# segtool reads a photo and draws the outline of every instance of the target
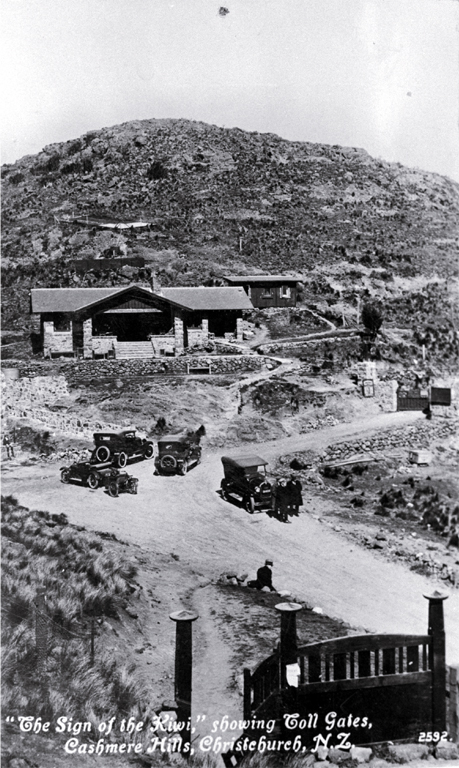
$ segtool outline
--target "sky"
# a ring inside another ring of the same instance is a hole
[[[252,131],[276,133],[286,139],[363,147],[373,156],[443,174],[459,181],[459,2],[455,0],[220,0],[229,12],[221,15],[218,0],[2,0],[2,163],[40,151],[45,145],[78,137],[88,131],[136,119],[159,118],[185,118]]]

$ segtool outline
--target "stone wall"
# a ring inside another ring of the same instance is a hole
[[[13,380],[7,379],[2,372],[1,379],[2,401],[2,412],[6,406],[13,406],[23,403],[27,403],[29,408],[35,405],[50,405],[56,402],[56,401],[69,395],[67,380],[63,375],[57,375],[52,378],[48,376],[37,376],[33,378],[20,378]]]
[[[72,330],[64,332],[56,332],[54,329],[54,325],[53,321],[45,321],[43,324],[43,350],[45,355],[52,354],[68,354],[73,352],[73,343]]]
[[[200,327],[196,328],[187,328],[187,343],[188,347],[199,347],[203,346],[208,343],[209,336],[208,335],[208,328],[206,332],[206,330]]]
[[[26,419],[48,429],[55,429],[68,434],[83,438],[91,439],[94,432],[112,430],[118,431],[121,427],[115,424],[98,421],[89,421],[71,414],[57,412],[49,410],[45,407],[35,406],[25,403],[17,403],[14,405],[6,406],[4,416],[15,419]]]
[[[67,380],[64,375],[44,376],[36,376],[31,378],[7,379],[2,372],[1,379],[2,398],[1,403],[1,414],[2,418],[26,419],[48,429],[57,429],[63,432],[82,437],[91,438],[94,431],[103,431],[107,429],[119,429],[118,425],[101,422],[92,422],[75,415],[50,409],[56,402],[70,395]]]
[[[184,347],[184,326],[183,319],[176,314],[174,316],[174,333],[176,352],[180,352]]]
[[[440,418],[436,421],[423,421],[417,424],[389,429],[381,432],[376,436],[339,443],[329,446],[321,456],[321,461],[330,462],[344,460],[352,456],[373,452],[383,452],[389,449],[404,448],[408,449],[428,448],[432,441],[442,438],[447,438],[454,435],[457,427],[454,421],[447,418]]]
[[[92,342],[92,318],[88,318],[83,321],[83,329],[82,327],[83,335],[83,354],[84,358],[92,358],[93,351]]]
[[[204,368],[211,364],[212,374],[227,374],[259,371],[267,367],[276,367],[279,363],[269,358],[258,356],[233,355],[217,356],[195,355],[172,358],[157,358],[116,360],[44,361],[4,361],[1,368],[17,368],[21,378],[26,377],[32,378],[36,377],[63,376],[69,384],[87,383],[94,380],[114,380],[118,378],[126,379],[168,374],[175,375],[186,375],[188,362],[195,368]]]
[[[153,354],[158,356],[165,353],[174,354],[175,352],[175,338],[173,334],[151,335],[150,334],[149,339],[152,345]]]
[[[98,355],[107,354],[116,350],[117,336],[101,336],[99,337],[92,337],[92,353]]]

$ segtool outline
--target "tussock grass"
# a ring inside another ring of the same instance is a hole
[[[115,714],[120,717],[136,716],[147,721],[148,694],[139,682],[134,665],[128,661],[121,663],[98,647],[93,666],[90,657],[90,632],[92,619],[117,618],[121,609],[126,606],[131,590],[129,582],[136,574],[135,565],[115,552],[97,536],[69,525],[64,515],[51,515],[45,512],[31,511],[19,505],[13,496],[2,498],[2,616],[2,666],[3,670],[2,705],[9,715],[33,715],[55,720],[60,715],[97,723]],[[44,587],[48,625],[47,659],[44,670],[37,670],[35,626],[37,591]]]

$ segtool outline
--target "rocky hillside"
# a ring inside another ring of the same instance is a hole
[[[88,133],[78,139],[45,147],[42,152],[3,167],[3,329],[26,329],[29,288],[39,286],[122,284],[147,280],[153,270],[164,285],[209,284],[226,271],[299,271],[306,275],[304,299],[308,304],[325,302],[333,317],[354,311],[357,295],[383,298],[389,323],[405,327],[412,322],[414,306],[418,314],[418,327],[442,324],[451,331],[450,293],[459,249],[459,185],[444,177],[371,158],[363,149],[286,141],[276,136],[221,128],[187,120],[149,120],[132,122]],[[147,226],[113,232],[105,224],[144,222]]]

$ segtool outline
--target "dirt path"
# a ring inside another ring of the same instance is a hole
[[[220,452],[205,454],[203,463],[184,477],[155,477],[150,461],[134,465],[131,470],[140,480],[139,496],[124,495],[116,499],[109,498],[102,490],[92,492],[85,488],[61,485],[56,465],[14,466],[5,469],[2,492],[14,494],[22,504],[56,513],[65,512],[71,522],[92,529],[112,532],[123,540],[166,553],[174,553],[193,570],[214,580],[224,570],[249,571],[251,576],[268,555],[274,559],[275,583],[278,589],[287,589],[297,598],[321,607],[328,615],[342,619],[354,626],[382,632],[407,632],[424,633],[427,628],[427,603],[421,595],[432,590],[432,582],[405,569],[402,565],[384,561],[335,533],[304,512],[288,526],[262,514],[251,516],[241,509],[222,500],[218,493],[221,476]],[[332,442],[396,425],[412,423],[419,417],[415,412],[377,415],[363,423],[342,424],[301,436],[245,447],[244,453],[255,451],[271,461],[278,455],[303,449],[320,450]],[[445,604],[448,663],[459,663],[459,591],[455,590]]]

